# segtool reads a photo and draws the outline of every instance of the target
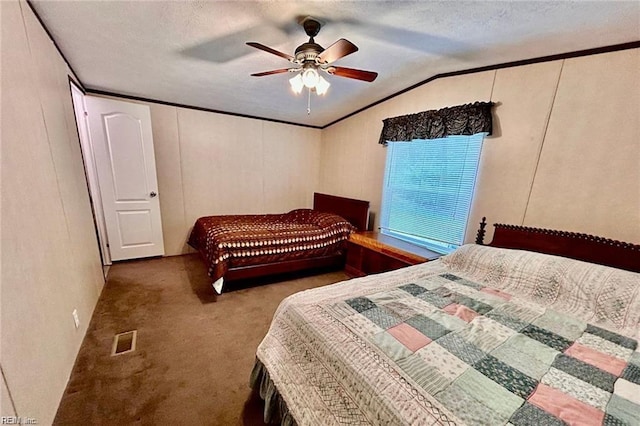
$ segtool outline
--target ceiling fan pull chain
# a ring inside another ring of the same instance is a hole
[[[309,116],[311,111],[310,106],[311,94],[311,90],[309,87],[308,92],[308,102],[307,113]]]

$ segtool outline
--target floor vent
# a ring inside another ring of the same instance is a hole
[[[137,330],[116,334],[114,338],[111,354],[111,356],[121,355],[135,351],[136,345],[137,334]]]

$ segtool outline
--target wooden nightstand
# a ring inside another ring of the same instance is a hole
[[[347,243],[347,258],[345,268],[346,273],[355,277],[384,272],[429,261],[437,258],[442,255],[426,249],[380,233],[367,231],[368,232],[358,232],[351,235]]]

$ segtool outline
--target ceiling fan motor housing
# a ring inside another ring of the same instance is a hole
[[[316,62],[317,56],[325,49],[317,43],[311,41],[310,42],[302,44],[296,48],[295,52],[295,56],[296,62],[300,63],[311,62]]]
[[[317,43],[315,43],[314,38],[319,32],[321,28],[320,22],[313,18],[307,16],[301,23],[306,33],[310,38],[308,42],[304,43],[297,47],[294,54],[296,62],[303,64],[312,62],[316,64],[316,57],[325,49]]]

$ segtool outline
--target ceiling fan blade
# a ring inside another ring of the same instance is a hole
[[[352,53],[358,51],[358,47],[349,41],[345,39],[340,39],[330,46],[318,55],[318,60],[322,63],[331,63]]]
[[[269,47],[256,42],[247,42],[246,44],[250,46],[267,52],[283,58],[288,60],[292,63],[295,59],[294,57],[285,53],[276,50]]]
[[[361,70],[343,67],[332,67],[327,71],[330,73],[337,76],[355,79],[371,82],[377,78],[378,74],[375,72]]]
[[[251,74],[251,76],[259,77],[271,75],[276,74],[284,73],[289,72],[289,69],[287,68],[283,68],[285,69],[280,69]]]

